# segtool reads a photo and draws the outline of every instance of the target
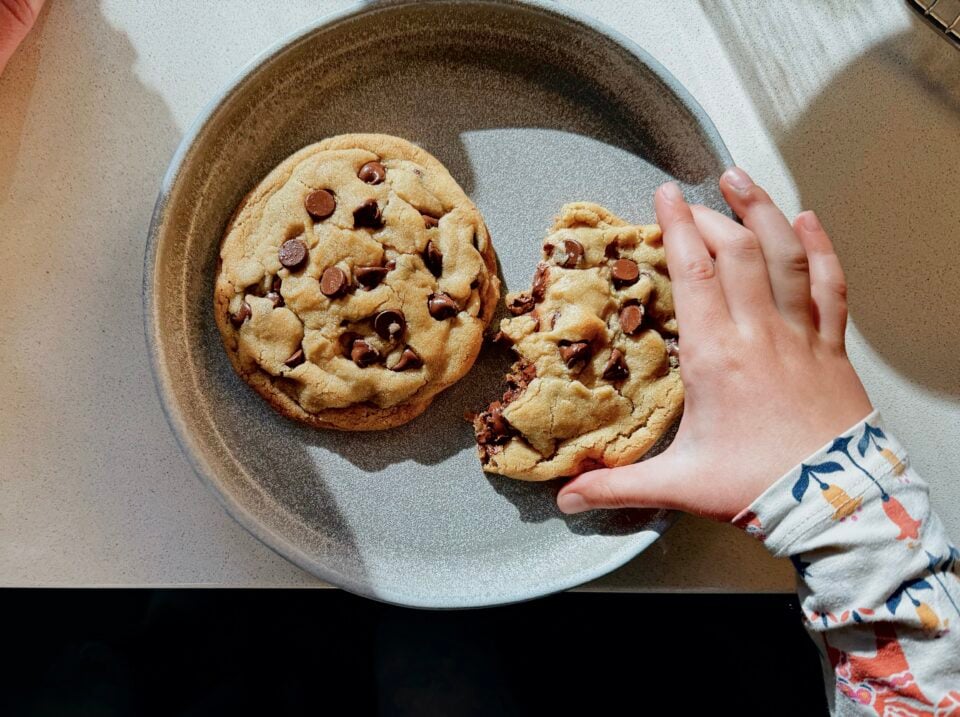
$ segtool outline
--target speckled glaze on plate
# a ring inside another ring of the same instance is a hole
[[[378,600],[423,607],[469,607],[519,601],[575,586],[620,566],[658,538],[674,519],[666,511],[621,511],[562,517],[553,504],[560,482],[530,484],[484,474],[475,455],[472,428],[462,417],[499,395],[509,355],[493,347],[485,348],[471,373],[441,395],[423,415],[400,429],[368,433],[321,432],[280,417],[233,373],[212,317],[212,289],[220,236],[237,202],[274,166],[298,148],[327,136],[350,132],[383,132],[415,141],[440,159],[479,207],[492,233],[507,290],[528,287],[544,233],[563,202],[593,200],[632,221],[652,221],[652,191],[671,176],[681,182],[691,199],[723,209],[715,180],[731,159],[710,121],[678,82],[640,48],[590,20],[545,2],[443,1],[362,5],[317,23],[260,55],[202,114],[179,147],[164,178],[150,230],[144,272],[145,329],[159,393],[174,433],[200,476],[241,524],[280,554],[329,583]]]

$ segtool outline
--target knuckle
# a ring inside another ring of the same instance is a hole
[[[846,280],[842,277],[838,277],[825,281],[825,288],[837,298],[845,303],[848,295],[848,288]]]
[[[742,227],[742,229],[731,233],[727,238],[726,247],[730,253],[738,257],[749,258],[754,258],[761,250],[761,245],[756,235],[748,229]]]
[[[742,194],[743,200],[746,205],[772,204],[772,201],[767,192],[762,188],[754,184]]]
[[[602,482],[598,487],[598,491],[594,502],[587,496],[587,500],[593,502],[600,507],[617,508],[629,507],[626,497],[613,489],[608,482]]]
[[[677,211],[670,219],[670,229],[681,228],[695,228],[696,226],[692,213],[689,211]]]
[[[805,252],[801,251],[794,251],[786,254],[782,260],[787,269],[792,272],[805,274],[809,273],[809,261]]]
[[[33,25],[36,18],[36,12],[31,3],[27,0],[0,0],[0,6],[4,9],[18,22],[24,27],[28,28]]]
[[[715,277],[716,271],[714,261],[707,257],[685,261],[682,267],[682,277],[689,282],[698,282],[710,280]]]

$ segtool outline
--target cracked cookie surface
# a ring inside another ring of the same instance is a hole
[[[281,163],[243,200],[230,221],[222,242],[214,295],[216,320],[227,352],[237,373],[281,413],[314,426],[354,430],[385,429],[405,423],[421,413],[438,393],[462,377],[472,366],[500,295],[494,250],[480,213],[442,164],[427,152],[401,139],[385,135],[358,134],[333,137],[302,149]]]
[[[543,244],[542,261],[538,264],[530,291],[507,294],[505,303],[514,317],[501,320],[499,338],[511,345],[518,358],[507,380],[508,391],[473,420],[483,470],[523,480],[544,480],[577,474],[591,468],[626,465],[640,459],[679,417],[683,402],[683,387],[680,379],[676,321],[659,226],[632,226],[599,205],[582,202],[565,205]]]

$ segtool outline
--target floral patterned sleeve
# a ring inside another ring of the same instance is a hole
[[[951,542],[939,517],[931,511],[927,486],[910,467],[905,451],[883,427],[879,414],[874,412],[782,477],[732,521],[763,542],[775,556],[789,557],[795,567],[805,626],[820,651],[831,715],[923,715],[960,717],[960,553]]]

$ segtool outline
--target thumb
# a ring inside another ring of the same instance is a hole
[[[0,72],[2,72],[8,61],[32,27],[43,5],[43,0],[0,0]]]
[[[682,491],[678,491],[679,467],[668,452],[633,465],[595,470],[583,474],[569,482],[558,494],[557,505],[562,512],[569,514],[600,508],[649,507],[673,509],[682,507]]]

